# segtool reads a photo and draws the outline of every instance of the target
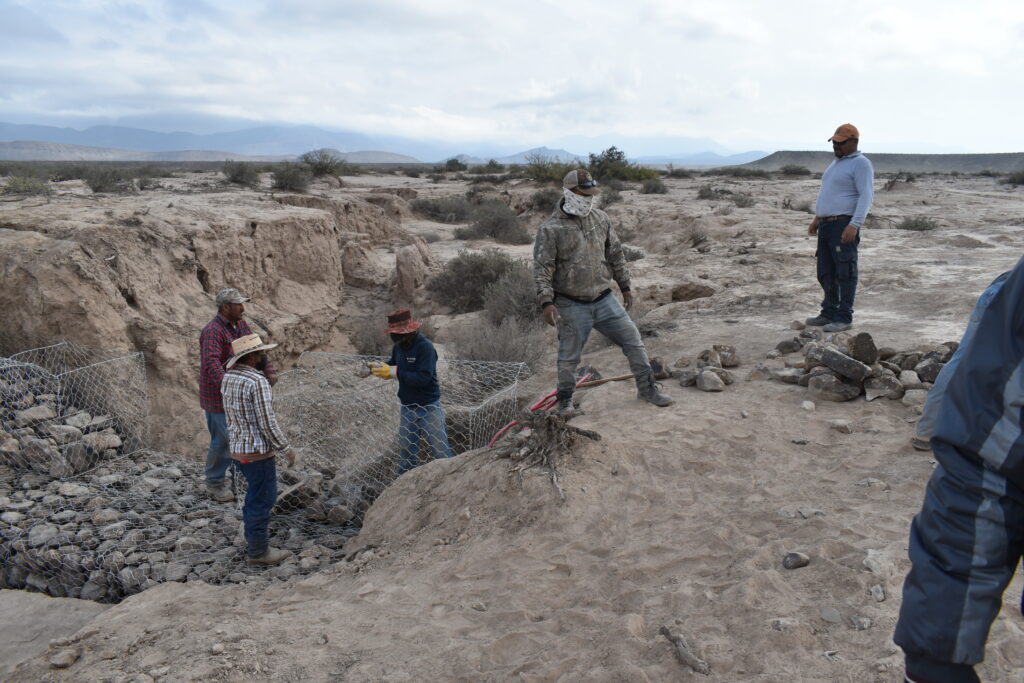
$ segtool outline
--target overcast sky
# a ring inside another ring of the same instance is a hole
[[[476,140],[529,148],[569,135],[681,136],[712,139],[728,150],[827,149],[826,139],[838,123],[851,121],[861,129],[861,149],[881,151],[1024,152],[1024,48],[1024,2],[987,0],[876,2],[722,0],[695,2],[660,0],[590,0],[582,2],[455,0],[214,1],[0,0],[0,121],[82,126],[154,115],[182,117],[163,129],[195,130],[186,115],[283,122],[450,141]]]

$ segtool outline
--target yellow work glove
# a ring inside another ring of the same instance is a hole
[[[383,379],[392,379],[397,377],[397,366],[390,366],[380,362],[375,362],[370,364],[372,374],[377,377]]]

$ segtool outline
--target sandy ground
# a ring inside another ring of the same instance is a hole
[[[565,502],[541,471],[511,474],[509,462],[482,450],[421,467],[392,486],[370,509],[363,532],[349,544],[350,559],[317,576],[258,593],[244,587],[214,587],[199,583],[161,585],[110,608],[78,633],[81,658],[67,670],[52,670],[45,655],[21,666],[10,680],[546,681],[900,681],[902,656],[891,640],[905,571],[908,529],[934,462],[908,445],[917,414],[897,401],[823,403],[804,410],[805,389],[775,382],[745,381],[747,373],[776,343],[793,335],[788,323],[816,313],[820,292],[814,278],[813,241],[805,234],[810,215],[781,206],[814,199],[817,180],[739,181],[697,178],[669,181],[670,194],[643,196],[630,189],[610,211],[648,256],[632,264],[640,309],[658,334],[646,341],[653,356],[692,358],[713,343],[735,344],[742,359],[737,382],[716,395],[667,383],[676,405],[661,410],[638,402],[628,383],[609,384],[581,393],[585,414],[572,424],[601,433],[601,442],[583,442],[561,466]],[[871,332],[878,344],[899,348],[958,339],[975,298],[994,276],[1012,267],[1024,250],[1024,194],[983,178],[924,177],[877,195],[871,226],[863,234],[855,330]],[[1019,576],[1007,592],[979,672],[985,681],[1015,681],[1024,678],[1024,622],[1018,609],[1022,588]],[[465,185],[395,177],[346,178],[350,193],[390,184],[414,186],[424,195],[465,192]],[[711,670],[704,679],[678,663],[659,627],[682,633]],[[609,376],[627,371],[620,351],[595,343],[585,360]],[[696,200],[698,186],[707,184],[753,195],[755,206],[736,209],[730,200]],[[430,247],[444,258],[465,244],[450,239],[450,227],[413,220],[402,227],[442,234]],[[714,296],[671,303],[671,287],[696,279],[714,287]],[[892,229],[905,216],[933,216],[939,229],[921,233]],[[554,384],[553,359],[525,388],[538,395]],[[793,550],[810,555],[808,567],[786,571],[781,558]],[[691,248],[686,238],[695,228],[708,234],[707,254]],[[828,427],[834,418],[851,421],[852,433],[842,434]],[[512,188],[521,196],[535,187]],[[881,585],[884,601],[871,595]]]

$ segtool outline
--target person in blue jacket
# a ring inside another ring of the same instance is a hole
[[[930,441],[937,464],[928,483],[922,508],[912,522],[909,543],[910,571],[904,583],[902,604],[893,639],[906,655],[906,680],[916,683],[973,683],[979,680],[973,666],[982,661],[989,630],[1002,605],[1002,597],[1024,552],[1024,317],[1024,259],[1020,260],[986,306],[974,331],[960,349],[960,359],[948,381]]]
[[[398,396],[401,403],[399,433],[400,450],[397,476],[417,467],[421,439],[425,441],[433,459],[452,457],[446,431],[444,411],[440,401],[441,392],[436,369],[438,355],[431,341],[419,331],[422,323],[413,320],[410,309],[399,309],[387,315],[387,331],[394,345],[388,364],[379,363],[371,364],[372,373],[380,379],[398,379]]]

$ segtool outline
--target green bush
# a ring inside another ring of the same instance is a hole
[[[276,166],[272,174],[273,180],[273,187],[276,189],[304,193],[308,188],[312,178],[310,173],[304,166],[297,164],[284,162]]]
[[[410,202],[410,207],[414,212],[437,222],[448,223],[459,223],[464,222],[468,219],[473,207],[466,199],[459,197],[442,197],[427,199],[415,199]]]
[[[239,161],[231,161],[229,160],[224,162],[222,171],[229,183],[252,187],[259,183],[259,173],[256,166],[250,163]]]
[[[329,175],[337,177],[346,174],[351,174],[350,168],[341,157],[336,154],[333,150],[327,149],[318,149],[303,154],[300,158],[301,162],[310,168],[309,170],[313,177],[320,177]]]
[[[978,175],[984,177],[999,177],[1002,173],[988,169],[986,169],[979,172]]]
[[[643,182],[640,191],[641,194],[665,194],[668,192],[668,188],[661,178],[649,178]]]
[[[666,175],[671,178],[684,179],[693,178],[693,172],[688,169],[680,168],[676,168],[672,165],[670,163],[666,171]]]
[[[588,168],[594,178],[600,181],[606,181],[612,179],[638,181],[659,178],[660,174],[655,170],[641,167],[628,161],[624,152],[613,146],[598,154],[590,154]]]
[[[555,188],[544,188],[533,192],[530,196],[530,206],[535,209],[543,211],[552,211],[559,200],[561,200],[563,193]]]
[[[697,199],[712,200],[720,199],[733,193],[728,190],[717,188],[709,184],[699,186],[697,194]]]
[[[928,231],[936,229],[938,225],[937,221],[931,218],[919,216],[917,217],[905,217],[901,222],[896,225],[896,229],[915,231]]]
[[[446,159],[444,166],[444,171],[449,172],[458,172],[467,170],[467,165],[457,158],[452,158]]]
[[[2,193],[6,195],[38,195],[49,196],[51,191],[46,180],[38,178],[21,176],[11,176],[3,186]]]
[[[427,178],[433,182],[442,182],[448,179],[443,173],[434,172],[436,173],[431,173]]]
[[[473,208],[470,225],[464,228],[456,228],[453,234],[456,239],[483,239],[490,238],[500,243],[511,244],[526,244],[531,242],[530,235],[520,222],[516,214],[503,202],[495,200],[486,200]]]
[[[485,287],[483,295],[483,307],[491,321],[498,324],[506,319],[513,318],[524,321],[536,321],[540,314],[536,301],[536,294],[531,261],[515,260],[509,269],[500,275],[496,280]]]
[[[755,206],[755,201],[751,194],[745,193],[738,193],[733,196],[733,201],[736,207],[741,208],[749,208]]]
[[[563,163],[539,153],[533,153],[526,156],[526,164],[523,170],[524,177],[540,182],[556,182],[560,185],[564,177],[569,171],[582,167],[582,163],[578,160],[574,163]]]
[[[108,166],[87,166],[81,168],[81,177],[94,193],[119,192],[128,192],[134,189],[131,175],[124,169]]]
[[[999,183],[1006,184],[1011,184],[1015,186],[1024,185],[1024,171],[1017,171],[1009,174],[1005,177],[1000,179]]]
[[[781,173],[786,176],[808,176],[812,173],[809,169],[803,166],[795,164],[788,164],[783,166],[780,170]]]
[[[449,305],[454,313],[463,313],[482,309],[484,304],[484,293],[488,285],[493,283],[514,266],[514,262],[511,256],[497,249],[487,249],[476,252],[464,250],[446,264],[442,271],[427,281],[427,289],[433,293],[442,301]]]
[[[419,178],[421,175],[420,171],[416,169],[404,169],[403,172],[406,177],[415,178]]]
[[[727,176],[737,178],[771,178],[770,173],[764,170],[740,166],[727,166],[708,170],[703,175]]]
[[[469,168],[468,173],[473,174],[490,174],[503,173],[507,168],[492,158],[484,165],[479,165]]]

